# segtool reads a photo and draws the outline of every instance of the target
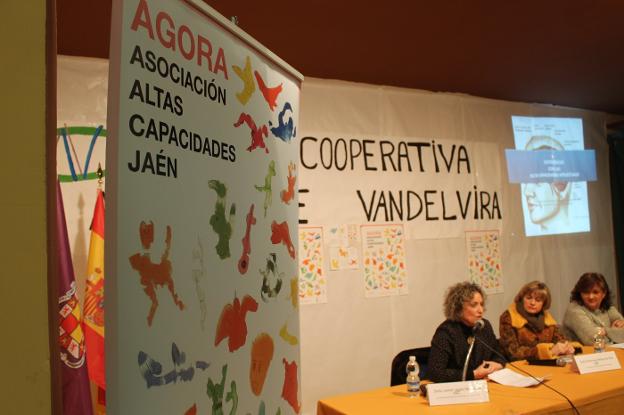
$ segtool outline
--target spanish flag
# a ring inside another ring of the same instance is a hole
[[[105,213],[104,194],[99,188],[91,227],[91,233],[87,268],[86,291],[84,302],[84,320],[87,362],[89,379],[97,385],[101,395],[106,388],[105,379],[105,356],[104,333],[104,236]]]

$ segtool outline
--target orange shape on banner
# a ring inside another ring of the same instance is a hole
[[[274,344],[272,338],[266,333],[260,333],[253,342],[251,352],[251,359],[249,377],[252,391],[257,397],[261,394],[266,377],[270,366],[274,351]]]
[[[169,259],[169,253],[171,246],[172,232],[170,226],[167,225],[165,243],[166,247],[161,257],[161,261],[157,263],[152,262],[149,253],[141,254],[137,253],[129,257],[130,264],[140,275],[140,282],[143,287],[146,294],[152,302],[147,318],[148,326],[151,326],[153,318],[159,303],[156,294],[156,288],[166,286],[179,309],[183,310],[185,306],[176,293],[172,276],[172,265]],[[142,221],[140,225],[139,232],[142,245],[145,250],[149,249],[154,239],[154,225],[151,221],[148,223]]]
[[[224,338],[228,337],[228,348],[231,353],[245,344],[247,333],[247,325],[245,320],[247,312],[251,311],[254,312],[258,309],[258,304],[250,295],[245,295],[241,304],[240,300],[235,296],[233,303],[225,305],[220,316],[217,327],[214,346],[217,346]]]
[[[282,392],[282,398],[287,401],[296,413],[300,413],[300,406],[297,395],[298,391],[297,365],[296,360],[290,363],[285,359],[283,359],[283,363],[285,368],[285,374]]]
[[[256,71],[253,72],[255,76],[260,90],[268,105],[272,112],[277,105],[277,96],[281,93],[282,89],[282,84],[280,84],[275,87],[268,87],[265,83],[260,74]]]

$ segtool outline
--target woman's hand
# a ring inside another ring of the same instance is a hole
[[[551,355],[556,356],[574,354],[574,347],[566,341],[562,342],[559,342],[552,347],[551,351]]]
[[[620,328],[624,327],[624,320],[618,319],[620,320],[614,320],[612,323],[612,327],[616,328]]]
[[[473,371],[474,379],[482,379],[486,377],[491,373],[498,370],[502,369],[503,366],[499,363],[494,361],[485,361]]]

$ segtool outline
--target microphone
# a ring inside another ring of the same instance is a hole
[[[473,332],[477,332],[481,330],[485,327],[485,323],[484,320],[480,319],[476,321],[475,324],[472,329]]]
[[[508,364],[519,371],[524,373],[529,376],[533,379],[537,381],[539,385],[543,385],[550,389],[564,398],[569,404],[576,414],[580,415],[580,413],[576,407],[573,403],[567,396],[545,383],[543,379],[541,380],[537,378],[530,373],[523,369],[515,365],[510,361],[502,354],[494,348],[475,335],[473,341],[473,345],[475,340],[477,340],[484,346],[499,357],[500,357]],[[473,329],[474,330],[478,325],[482,328],[484,324],[483,320],[478,320]]]

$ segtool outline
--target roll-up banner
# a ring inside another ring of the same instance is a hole
[[[299,326],[297,294],[297,132],[301,75],[208,6],[197,0],[150,1],[144,0],[118,0],[113,2],[108,117],[106,216],[106,356],[107,412],[111,414],[298,413],[300,409]]]

